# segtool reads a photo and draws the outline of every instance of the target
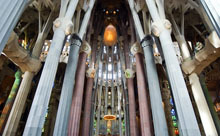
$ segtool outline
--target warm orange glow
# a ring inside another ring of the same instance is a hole
[[[114,115],[105,115],[104,118],[104,120],[108,120],[106,121],[112,120],[116,120],[116,116]]]
[[[109,25],[105,28],[104,36],[104,40],[103,40],[105,45],[110,46],[112,46],[116,44],[117,40],[117,33],[116,28],[112,25],[111,24]]]

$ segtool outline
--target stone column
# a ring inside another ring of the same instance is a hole
[[[148,91],[147,89],[145,75],[144,70],[143,57],[140,51],[141,50],[136,50],[136,52],[133,52],[134,57],[135,55],[136,63],[136,71],[137,79],[138,93],[139,107],[140,113],[141,131],[141,135],[144,136],[152,136],[152,130],[153,130],[151,122],[152,122],[151,117],[150,105],[148,99],[147,99],[149,95],[147,91]]]
[[[19,19],[26,7],[29,3],[28,1],[30,0],[2,0],[0,3],[1,7],[0,16],[1,23],[0,24],[1,35],[0,36],[0,53],[2,52],[9,38],[11,33],[13,30]]]
[[[193,96],[195,100],[200,116],[205,133],[208,136],[216,136],[218,135],[216,130],[215,125],[212,118],[210,111],[205,98],[202,88],[200,83],[199,78],[196,73],[192,73],[189,77],[189,80],[191,85]]]
[[[131,76],[126,76],[127,81],[128,95],[129,111],[129,118],[130,122],[129,120],[130,130],[130,135],[135,136],[137,136],[138,135],[137,130],[136,115],[136,105],[135,101],[134,88],[134,84],[133,80],[134,74],[132,75],[133,74],[128,74]],[[126,71],[132,70],[130,69],[126,69]],[[133,73],[132,71],[131,73]]]
[[[82,132],[82,136],[88,136],[90,131],[93,131],[91,130],[90,129],[90,125],[91,111],[92,97],[93,85],[95,74],[95,69],[93,68],[89,68],[87,71],[87,82],[85,90],[85,103],[84,107],[83,120]]]
[[[82,47],[82,51],[79,56],[79,59],[77,69],[77,73],[75,81],[76,81],[75,83],[73,95],[72,99],[72,103],[70,113],[68,127],[68,136],[78,136],[79,134],[80,123],[81,111],[83,95],[84,85],[85,74],[86,66],[86,59],[88,54],[90,53],[91,49],[88,43],[84,43]]]
[[[78,61],[79,51],[82,42],[81,40],[77,35],[73,35],[72,40],[72,42],[70,46],[70,51],[67,66],[65,72],[65,74],[62,88],[61,93],[57,115],[56,120],[54,131],[54,136],[68,135],[67,134],[67,130],[69,115],[71,104],[72,98],[72,94],[74,89],[75,75]]]
[[[167,136],[168,136],[168,130],[165,115],[162,104],[162,100],[159,82],[155,61],[153,53],[153,44],[154,42],[152,36],[148,35],[141,41],[141,45],[143,49],[145,58],[145,62],[147,79],[149,90],[151,105],[153,120],[154,127],[155,133],[156,136],[162,136],[160,135]],[[132,46],[134,47],[130,50],[134,51],[139,45],[135,47],[135,45]]]
[[[59,63],[60,55],[64,41],[66,36],[71,34],[72,32],[73,25],[72,21],[71,21],[78,3],[78,0],[71,0],[66,11],[65,17],[61,18],[57,18],[54,23],[54,34],[49,52],[47,57],[45,63],[41,76],[35,95],[29,114],[24,131],[23,135],[26,136],[36,136],[41,135],[41,133],[45,119],[45,117],[47,110],[50,97],[55,77],[58,64]]]
[[[200,74],[199,78],[201,86],[202,86],[203,92],[205,96],[207,103],[209,107],[209,109],[210,111],[215,124],[215,126],[219,135],[220,132],[220,121],[217,113],[215,109],[214,110],[214,105],[212,99],[210,95],[207,87],[205,81],[204,75],[202,74]]]
[[[22,82],[21,83],[15,100],[6,125],[3,136],[4,135],[12,136],[15,135],[23,110],[27,97],[28,94],[31,89],[31,85],[33,78],[36,73],[32,71],[26,71],[23,76]],[[39,57],[41,53],[42,46],[44,45],[44,42],[52,26],[53,21],[54,17],[52,16],[56,13],[53,11],[52,10],[47,20],[47,22],[42,29],[42,30],[38,35],[35,45],[32,52],[32,57],[34,57],[39,58]]]
[[[130,122],[129,120],[130,124],[129,122],[130,128],[130,135],[135,136],[137,136],[138,135],[137,130],[136,115],[136,109],[134,90],[134,81],[133,83],[134,74],[135,74],[133,70],[128,68],[125,71],[125,76],[127,81],[128,95],[129,111],[129,118]]]
[[[124,37],[119,38],[120,43],[121,41],[121,45],[122,45],[124,50],[125,64],[124,77],[125,75],[127,85],[127,89],[124,91],[129,91],[127,92],[128,96],[128,101],[127,101],[129,108],[129,123],[130,135],[135,136],[139,135],[138,134],[137,130],[136,113],[135,95],[134,94],[134,84],[133,79],[134,81],[135,72],[132,70],[131,65],[129,54],[130,53],[129,48],[128,38],[126,37],[127,33],[125,32],[126,28],[127,27],[123,27],[121,30],[123,33]],[[119,48],[120,54],[120,58],[122,58],[122,52],[120,46]],[[132,43],[134,42],[134,35],[131,36],[133,39],[129,42]],[[133,26],[131,29],[132,32],[130,33],[133,33]],[[131,24],[129,25],[134,25],[131,22],[133,21],[130,21]],[[121,24],[124,26],[126,26],[123,23]],[[124,41],[124,45],[123,43]],[[124,62],[123,60],[122,62]],[[122,67],[124,67],[123,65]]]
[[[22,82],[19,88],[18,93],[15,100],[10,114],[4,130],[3,135],[4,136],[12,136],[16,135],[16,131],[20,120],[20,118],[22,114],[24,106],[26,101],[25,101],[29,92],[34,74],[31,72],[28,71],[24,73]]]
[[[55,31],[52,44],[45,63],[37,89],[35,95],[28,118],[23,135],[25,136],[34,135],[41,135],[41,130],[42,130],[45,118],[52,89],[55,77],[58,64],[63,43],[65,38],[65,34],[63,30],[59,28]]]
[[[17,93],[17,91],[19,87],[20,83],[22,79],[21,74],[22,76],[22,72],[19,70],[18,69],[16,73],[15,74],[15,80],[10,93],[7,100],[5,104],[5,106],[0,117],[0,129],[1,135],[5,126],[5,124],[7,120],[13,104],[15,97]]]
[[[179,63],[174,49],[173,44],[170,33],[171,33],[171,23],[167,20],[165,18],[165,13],[163,5],[160,1],[156,1],[157,3],[157,7],[154,0],[145,0],[150,13],[152,18],[154,22],[152,24],[152,31],[154,35],[159,37],[164,55],[168,76],[170,83],[173,96],[178,116],[180,128],[180,135],[196,136],[194,135],[199,136],[201,135],[195,115],[190,98],[188,92]]]

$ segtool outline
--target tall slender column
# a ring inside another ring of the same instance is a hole
[[[26,71],[23,76],[22,82],[19,88],[18,93],[15,100],[10,114],[4,130],[3,135],[4,136],[12,136],[16,135],[16,131],[20,120],[20,118],[22,114],[24,106],[26,101],[25,101],[27,97],[29,91],[26,90],[29,90],[31,86],[32,80],[29,79],[33,79],[34,75],[32,72]]]
[[[174,14],[170,13],[169,12],[171,20],[173,27],[173,32],[176,39],[178,43],[181,50],[182,55],[183,59],[184,60],[190,57],[190,53],[188,47],[187,48],[187,43],[183,34],[182,35],[179,29],[179,26],[177,25],[173,15]]]
[[[79,63],[78,61],[76,80],[73,95],[72,102],[69,119],[68,128],[68,136],[78,136],[79,134],[80,121],[81,113],[82,101],[83,97],[84,83],[85,76],[86,64],[86,59],[88,54],[90,53],[91,49],[88,43],[84,43],[82,47],[82,51],[79,56]]]
[[[129,67],[130,65],[129,58],[130,60],[128,53],[129,53],[129,49],[127,49],[128,47],[126,46],[127,44],[123,47],[125,48],[124,50],[126,53],[125,58],[126,56],[125,61],[126,66],[125,75],[127,83],[128,96],[129,110],[129,118],[130,122],[129,120],[130,131],[130,135],[135,136],[137,136],[138,135],[137,131],[136,114],[136,106],[135,102],[134,87],[134,81],[133,83],[134,74],[135,72]]]
[[[162,99],[161,94],[158,77],[157,72],[157,71],[153,54],[153,42],[154,44],[152,37],[149,35],[147,35],[141,42],[142,47],[144,52],[146,69],[147,78],[148,82],[149,92],[150,96],[152,113],[153,117],[153,121],[155,133],[156,136],[162,136],[160,135],[168,136],[168,130],[165,115],[162,104]]]
[[[41,135],[41,130],[42,130],[49,101],[55,77],[61,51],[63,43],[65,38],[65,34],[63,30],[59,28],[55,31],[52,44],[46,60],[38,86],[36,92],[32,105],[25,128],[23,136],[28,135],[26,136],[33,135]]]
[[[183,135],[196,136],[194,135],[201,136],[198,125],[189,96],[183,76],[177,58],[175,51],[173,47],[173,43],[170,35],[171,29],[171,25],[169,21],[165,19],[165,13],[162,1],[156,1],[157,3],[157,7],[154,0],[146,0],[146,3],[148,7],[149,11],[154,22],[152,24],[152,31],[155,35],[159,37],[161,42],[162,48],[164,55],[168,75],[170,82],[177,111],[180,127],[180,133]],[[144,35],[139,18],[136,11],[134,9],[134,1],[132,0],[128,0],[131,9],[135,24],[136,28],[137,28],[138,34],[141,40],[144,38]]]
[[[19,69],[15,74],[15,80],[10,93],[7,100],[4,108],[1,115],[0,120],[0,129],[1,135],[3,130],[8,117],[14,101],[18,89],[22,78],[21,77],[22,73]]]
[[[41,135],[41,133],[43,126],[45,118],[52,89],[56,73],[57,67],[59,62],[61,50],[66,36],[72,33],[72,30],[73,24],[71,20],[74,14],[77,4],[78,4],[78,0],[72,0],[70,2],[64,18],[59,18],[55,20],[54,25],[54,34],[49,52],[45,62],[44,68],[42,72],[41,76],[35,95],[29,114],[24,131],[23,135],[26,136],[31,136],[29,135],[36,136]]]
[[[193,95],[199,112],[203,127],[206,135],[209,136],[216,136],[218,135],[210,112],[203,92],[201,86],[199,79],[199,78],[196,73],[192,73],[189,77],[189,79],[191,86]]]
[[[139,107],[140,113],[141,131],[141,135],[144,136],[149,136],[153,135],[152,132],[152,127],[151,122],[152,122],[150,113],[150,105],[147,98],[149,94],[148,95],[147,89],[145,75],[144,71],[144,67],[142,58],[142,54],[140,52],[136,52],[134,53],[136,60],[136,71],[137,79],[138,93]],[[139,51],[138,49],[137,51]]]
[[[72,42],[70,46],[70,51],[67,66],[65,72],[65,74],[62,88],[61,93],[57,115],[56,120],[54,131],[54,136],[56,136],[67,135],[67,131],[68,121],[71,104],[72,99],[72,95],[74,87],[75,75],[78,61],[79,51],[82,42],[81,40],[77,35],[73,35],[72,40]]]
[[[89,128],[90,130],[90,124],[91,112],[92,96],[93,85],[95,73],[95,69],[91,68],[87,70],[87,82],[85,92],[86,90],[85,95],[85,103],[84,108],[83,121],[82,132],[82,136],[88,136],[90,131]]]
[[[86,31],[87,26],[91,15],[91,12],[93,8],[95,0],[91,0],[87,11],[84,16],[80,29],[78,27],[77,30],[78,33],[78,28],[79,30],[78,36],[75,36],[73,44],[76,45],[71,47],[69,59],[66,70],[62,90],[60,102],[58,110],[58,114],[57,117],[54,131],[54,135],[67,135],[67,126],[69,115],[70,108],[72,97],[72,92],[74,89],[74,82],[77,63],[78,60],[79,46],[82,44],[78,42],[82,39]],[[84,46],[83,49],[87,51],[87,47],[86,45],[86,49]],[[91,49],[89,48],[88,48],[89,51]],[[68,12],[72,12],[71,10]]]
[[[201,86],[202,86],[203,92],[204,94],[209,107],[209,109],[210,111],[215,124],[215,126],[217,130],[218,134],[220,134],[220,121],[217,113],[215,109],[214,110],[214,105],[212,101],[212,99],[210,95],[207,87],[206,86],[205,82],[204,75],[200,74],[199,78]]]
[[[97,40],[93,38],[92,53],[90,63],[89,62],[90,67],[87,71],[87,75],[86,73],[87,78],[87,82],[85,92],[85,103],[83,117],[82,135],[83,136],[87,136],[89,135],[91,130],[90,129],[91,123],[94,123],[91,121],[93,116],[92,115],[92,100],[94,93],[93,87],[95,75],[97,76],[96,73],[96,69],[94,68],[95,58],[96,58]],[[99,54],[98,52],[98,58],[97,58],[99,61],[100,52]],[[99,63],[98,60],[97,63]],[[88,39],[90,39],[89,37]],[[91,26],[90,27],[91,29]]]
[[[23,76],[22,82],[21,83],[15,100],[7,122],[6,126],[4,130],[4,134],[2,135],[14,136],[17,130],[22,113],[25,106],[25,104],[27,97],[28,94],[31,89],[31,85],[33,78],[36,73],[30,71],[26,71]],[[49,32],[50,31],[53,24],[53,22],[55,11],[51,11],[50,15],[48,17],[47,21],[42,29],[42,31],[38,33],[38,36],[34,47],[32,52],[32,56],[38,58],[39,58],[41,51],[42,47],[44,44],[45,39],[46,39]]]
[[[97,84],[99,84],[99,89],[98,87],[97,91],[98,91],[97,93],[98,97],[97,95],[98,99],[98,105],[96,113],[97,113],[96,115],[97,119],[97,123],[96,127],[95,136],[98,136],[100,132],[100,121],[101,123],[100,118],[101,112],[100,114],[101,109],[102,99],[103,83],[103,79],[104,75],[103,73],[104,69],[104,65],[102,61],[100,61],[99,65],[100,73],[101,71],[101,76],[100,81],[101,79],[100,83],[99,83],[99,79],[97,80]],[[102,50],[103,52],[103,48],[101,48]],[[101,57],[102,59],[102,54]]]

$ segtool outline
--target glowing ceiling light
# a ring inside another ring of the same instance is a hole
[[[111,24],[109,25],[105,28],[104,35],[104,40],[103,40],[105,45],[110,46],[112,46],[116,44],[117,40],[117,33],[116,28],[112,25]]]

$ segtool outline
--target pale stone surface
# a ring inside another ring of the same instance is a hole
[[[220,40],[217,35],[216,32],[212,32],[209,37],[205,40],[205,47],[197,53],[196,52],[195,58],[194,58],[191,60],[185,60],[182,64],[182,68],[185,74],[189,74],[194,73],[200,74],[203,70],[206,67],[216,60],[220,55]]]
[[[17,65],[18,65],[23,72],[28,71],[32,72],[37,73],[41,66],[41,64],[40,60],[35,58],[31,57],[27,51],[18,44],[18,37],[15,32],[12,32],[12,33],[6,45],[6,46],[3,51],[5,55]]]
[[[200,116],[202,123],[206,136],[216,136],[218,135],[216,130],[215,125],[212,118],[210,111],[205,98],[202,88],[200,83],[199,78],[196,73],[192,73],[189,77],[190,82],[192,90],[193,96],[195,100]]]

